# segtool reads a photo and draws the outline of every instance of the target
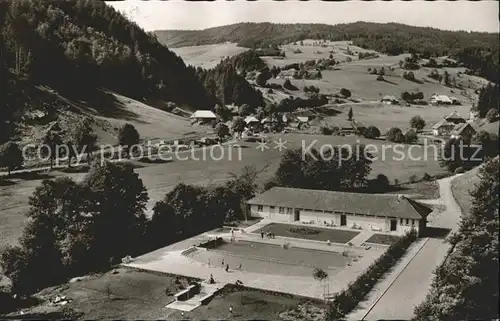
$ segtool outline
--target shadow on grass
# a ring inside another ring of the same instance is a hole
[[[393,85],[399,85],[397,83],[390,81],[386,79],[382,80],[379,80]]]
[[[423,236],[436,239],[443,239],[444,241],[451,231],[451,229],[441,228],[436,227],[432,227],[428,226],[425,231],[425,235],[423,235]]]
[[[82,106],[85,110],[86,108],[88,112],[92,112],[91,108],[95,110],[101,116],[131,121],[147,124],[147,122],[138,119],[141,116],[125,108],[124,104],[117,100],[115,96],[109,93],[96,89],[95,91],[81,99],[88,107]]]
[[[2,316],[1,319],[4,320],[70,320],[75,319],[82,315],[74,312],[69,312],[62,310],[64,311],[57,311],[45,313],[36,313],[18,314],[10,316]]]
[[[72,167],[68,167],[59,169],[57,170],[63,173],[86,173],[89,171],[90,167],[89,165],[85,165],[84,166]]]
[[[37,180],[50,179],[54,178],[54,176],[42,171],[34,171],[30,172],[26,172],[14,173],[9,176],[9,178],[15,178],[23,180]]]
[[[141,163],[152,164],[162,164],[172,162],[172,160],[169,160],[157,158],[152,159],[147,157],[145,157],[138,160],[137,161]],[[135,168],[137,168],[136,166]]]
[[[0,177],[0,187],[5,186],[10,186],[15,185],[15,182],[12,181],[7,179],[3,178]]]
[[[22,309],[26,309],[40,304],[40,300],[34,297],[29,297],[21,299],[15,299],[11,296],[6,293],[0,293],[0,302],[3,304],[0,307],[0,319],[7,319],[12,318],[10,319],[29,318],[25,315],[13,316],[12,317],[2,316],[2,314],[6,314],[15,312]]]

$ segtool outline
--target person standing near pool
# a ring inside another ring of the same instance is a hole
[[[225,264],[224,259],[222,259],[222,262],[221,265],[223,269]]]
[[[263,240],[264,236],[264,231],[261,231],[261,237]]]
[[[229,313],[228,318],[231,318],[233,313],[233,308],[231,304],[229,307]]]

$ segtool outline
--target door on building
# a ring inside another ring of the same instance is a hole
[[[390,231],[396,231],[397,229],[397,220],[395,219],[391,219],[390,224]]]
[[[345,214],[342,214],[340,217],[340,226],[346,226],[347,224],[347,218]]]
[[[299,221],[300,219],[300,211],[299,209],[295,209],[294,212],[294,221]]]

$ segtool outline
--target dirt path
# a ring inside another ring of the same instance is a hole
[[[413,317],[414,308],[424,300],[430,288],[432,282],[434,269],[443,261],[447,253],[449,245],[442,236],[430,237],[430,238],[418,252],[407,266],[396,277],[395,281],[385,289],[379,289],[377,294],[370,294],[379,298],[373,307],[368,307],[361,314],[363,320],[394,319],[400,319],[407,320]],[[461,210],[454,197],[451,190],[451,181],[462,174],[459,174],[439,180],[440,199],[437,203],[445,206],[446,210],[443,211],[430,222],[428,226],[440,229],[448,229],[454,231],[458,229],[458,224],[461,214]],[[360,311],[357,311],[356,315],[360,315]]]

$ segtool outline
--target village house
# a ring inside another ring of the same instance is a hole
[[[260,123],[258,119],[256,117],[252,116],[247,116],[244,120],[247,125],[253,125],[258,124]]]
[[[466,120],[462,117],[460,116],[458,112],[454,111],[448,115],[441,120],[432,127],[432,132],[434,136],[449,136],[453,130],[454,130],[456,125],[466,123]]]
[[[279,187],[274,187],[247,201],[252,217],[260,217],[283,222],[300,222],[308,224],[337,227],[346,227],[350,228],[384,232],[401,235],[412,229],[422,234],[426,228],[427,216],[433,211],[429,207],[404,196],[400,195],[352,193]]]
[[[196,122],[205,123],[207,123],[211,121],[216,119],[217,117],[212,111],[208,110],[198,110],[194,112],[190,117],[192,119]]]
[[[399,100],[394,96],[390,95],[385,95],[381,100],[382,103],[392,105],[399,104]]]
[[[278,76],[275,78],[280,79],[293,79],[296,72],[296,70],[294,69],[287,69],[289,70],[284,70],[280,72]]]
[[[453,100],[449,97],[446,95],[439,95],[433,94],[431,97],[430,102],[431,104],[436,105],[449,105],[453,104]]]
[[[450,137],[453,139],[469,139],[473,137],[477,132],[470,123],[463,123],[459,124],[456,124],[452,131],[451,130]]]

